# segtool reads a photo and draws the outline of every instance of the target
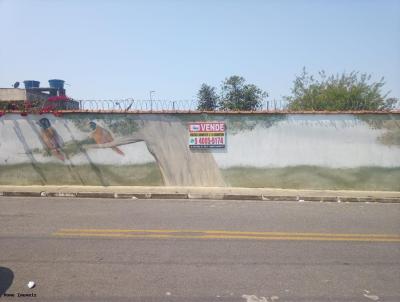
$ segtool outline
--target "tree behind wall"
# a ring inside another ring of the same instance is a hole
[[[216,92],[215,91],[215,87],[212,87],[204,83],[203,83],[197,95],[198,99],[198,105],[197,110],[202,111],[212,111],[216,110],[218,101],[218,96]]]
[[[222,96],[219,103],[219,108],[223,110],[244,111],[253,111],[257,110],[261,108],[263,99],[269,95],[254,84],[246,84],[244,78],[239,76],[234,75],[228,78],[226,78],[221,87]]]
[[[284,98],[290,103],[288,109],[295,111],[299,110],[316,111],[338,111],[361,110],[391,110],[398,100],[394,98],[387,98],[387,94],[382,94],[382,88],[385,83],[382,77],[379,82],[371,82],[371,75],[358,73],[354,71],[348,74],[335,75],[327,76],[324,71],[319,72],[318,78],[308,74],[305,68],[303,68],[302,74],[296,77],[292,91],[292,95]]]

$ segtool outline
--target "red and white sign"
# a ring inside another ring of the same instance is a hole
[[[192,123],[189,123],[189,148],[225,148],[226,137],[225,132],[226,127],[224,122],[196,122]]]

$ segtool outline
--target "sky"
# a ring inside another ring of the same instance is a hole
[[[232,75],[239,75],[269,93],[269,99],[279,99],[290,94],[295,76],[301,73],[304,66],[312,75],[323,69],[329,74],[356,71],[371,74],[373,81],[385,76],[384,92],[391,91],[389,96],[400,97],[400,0],[334,0],[291,0],[270,1],[264,0],[149,0],[145,1],[99,0],[0,0],[0,87],[10,87],[15,81],[38,80],[46,87],[48,79],[62,79],[66,81],[67,95],[77,99],[149,99],[149,92],[154,90],[153,99],[177,100],[195,99],[202,82],[219,88],[223,80]]]

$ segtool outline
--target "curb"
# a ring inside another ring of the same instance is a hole
[[[0,196],[5,196],[22,197],[41,197],[45,196],[42,194],[45,192],[0,192]]]
[[[3,192],[0,192],[0,196],[15,197],[58,197],[81,198],[96,198],[119,199],[176,199],[181,200],[185,199],[192,200],[233,200],[256,201],[280,201],[303,202],[335,202],[339,203],[344,202],[364,202],[387,203],[400,203],[400,197],[391,198],[371,197],[348,197],[326,196],[284,196],[256,194],[252,195],[237,194],[189,193],[124,193],[102,192],[52,192],[18,191],[7,191]]]

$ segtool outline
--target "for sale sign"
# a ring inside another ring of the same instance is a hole
[[[193,123],[189,123],[189,148],[225,148],[226,136],[225,130],[226,128],[224,122],[197,122]]]

